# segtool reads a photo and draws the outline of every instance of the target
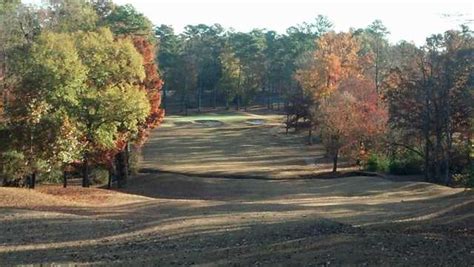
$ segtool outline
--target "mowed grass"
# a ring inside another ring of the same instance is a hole
[[[236,113],[168,118],[164,126],[155,131],[144,148],[142,167],[150,171],[132,178],[125,189],[112,191],[103,189],[72,187],[64,189],[59,186],[40,186],[34,190],[0,187],[0,266],[35,264],[146,266],[333,266],[471,266],[474,261],[474,199],[472,191],[457,189],[421,182],[396,182],[375,177],[348,177],[336,179],[298,179],[301,174],[318,171],[325,164],[306,164],[305,159],[325,154],[321,145],[307,146],[303,135],[285,135],[281,123],[281,116]],[[247,119],[265,120],[265,125],[249,125]],[[220,121],[219,127],[205,121]]]
[[[317,144],[308,147],[306,132],[295,134],[291,131],[286,136],[284,125],[284,115],[262,115],[240,112],[224,112],[211,114],[188,116],[172,116],[166,119],[163,127],[154,132],[149,141],[143,148],[143,156],[142,167],[149,171],[164,171],[195,175],[207,175],[227,177],[280,179],[291,178],[296,178],[318,172],[331,170],[331,163],[324,158],[325,154],[324,146]]]

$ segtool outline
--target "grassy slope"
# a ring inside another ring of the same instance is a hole
[[[0,188],[0,265],[52,263],[87,263],[102,264],[119,263],[127,266],[139,263],[146,265],[307,265],[430,265],[469,266],[474,262],[473,193],[426,183],[395,182],[373,177],[355,177],[327,180],[256,180],[204,178],[170,173],[156,173],[137,176],[122,193],[96,189],[41,187],[34,191],[22,189]],[[296,155],[313,155],[321,149],[316,146],[307,151],[294,139],[273,131],[268,126],[252,127],[241,133],[248,115],[242,117],[217,115],[204,120],[222,119],[224,126],[208,127],[192,124],[174,125],[175,121],[188,121],[196,118],[172,118],[160,129],[155,132],[144,151],[144,165],[153,168],[164,168],[176,172],[183,171],[182,163],[191,166],[186,172],[220,171],[227,175],[233,172],[270,174],[277,178],[311,171],[306,162]],[[228,168],[219,169],[217,162],[230,164]],[[268,122],[278,122],[279,118],[264,117]],[[294,165],[291,171],[284,164]],[[267,133],[275,134],[271,139]],[[280,162],[289,157],[289,161]]]
[[[295,178],[313,173],[315,169],[314,164],[315,159],[320,160],[317,168],[320,172],[330,170],[332,164],[323,158],[325,153],[324,148],[320,145],[307,146],[305,133],[285,135],[282,125],[283,116],[273,115],[259,115],[233,112],[235,113],[212,114],[184,117],[173,116],[166,119],[165,123],[151,138],[150,142],[146,144],[143,150],[144,159],[142,166],[150,170],[162,170],[189,174],[208,175],[228,177]],[[202,120],[208,120],[217,121],[223,123],[218,125],[198,123]],[[250,123],[255,120],[264,120],[264,125],[255,125]]]

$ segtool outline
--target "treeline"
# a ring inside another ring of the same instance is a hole
[[[338,155],[342,153],[348,159],[358,160],[367,169],[377,171],[387,171],[398,174],[409,174],[424,173],[426,180],[443,184],[462,183],[473,183],[472,147],[473,115],[473,60],[474,45],[472,32],[466,27],[462,27],[461,31],[449,31],[429,37],[425,45],[420,47],[404,42],[391,46],[385,39],[386,29],[378,22],[367,29],[344,33],[327,33],[317,40],[317,48],[296,73],[295,77],[300,83],[302,90],[299,97],[290,105],[301,107],[301,103],[305,103],[302,112],[312,128],[317,129],[334,163],[333,171],[336,171]],[[288,113],[297,120],[300,114]]]
[[[2,98],[0,109],[0,175],[3,185],[10,185],[34,187],[37,177],[63,177],[66,187],[68,174],[82,175],[82,186],[87,187],[91,184],[90,177],[91,171],[100,168],[108,171],[110,178],[117,177],[119,187],[125,185],[129,170],[129,146],[143,143],[151,129],[157,126],[162,120],[164,113],[160,106],[162,81],[159,77],[156,62],[156,41],[152,23],[130,5],[118,6],[107,0],[60,0],[50,1],[39,6],[24,5],[18,0],[7,0],[0,3],[0,94]]]
[[[404,41],[392,45],[387,38],[388,30],[378,19],[365,28],[336,33],[328,18],[319,15],[312,21],[288,28],[284,35],[270,30],[256,29],[250,32],[237,32],[218,25],[188,25],[180,35],[167,25],[155,26],[130,5],[118,6],[107,0],[54,0],[37,7],[22,5],[19,0],[7,0],[0,3],[0,91],[2,98],[0,109],[0,174],[4,184],[33,185],[38,173],[43,177],[81,170],[84,186],[89,186],[91,169],[104,168],[111,177],[117,177],[119,186],[124,185],[129,171],[129,148],[131,144],[138,146],[144,142],[150,130],[161,122],[165,109],[187,114],[189,108],[197,109],[221,107],[243,109],[255,104],[286,111],[287,132],[291,128],[308,130],[310,143],[315,135],[324,143],[336,171],[339,157],[358,163],[365,169],[403,174],[424,173],[426,180],[447,184],[457,181],[473,181],[472,142],[473,122],[473,32],[466,26],[427,38],[426,44],[420,47]],[[158,61],[163,82],[158,75]]]
[[[325,16],[319,16],[312,22],[289,28],[286,34],[279,34],[274,31],[256,29],[247,33],[235,31],[231,29],[224,29],[220,24],[208,25],[188,25],[181,34],[175,33],[172,27],[166,25],[156,26],[156,34],[160,41],[160,50],[158,58],[160,65],[160,70],[165,81],[163,101],[164,106],[173,111],[188,113],[187,108],[193,108],[199,111],[204,107],[226,107],[245,108],[253,104],[265,104],[270,108],[283,103],[285,98],[299,86],[293,77],[300,60],[315,47],[315,39],[331,29],[332,24]]]
[[[155,29],[160,42],[160,50],[158,58],[164,81],[164,105],[173,111],[187,113],[187,108],[222,107],[241,109],[253,104],[265,105],[269,108],[285,107],[287,131],[291,128],[308,130],[311,143],[314,132],[324,144],[336,170],[339,156],[357,163],[368,170],[407,174],[424,173],[426,180],[450,185],[454,180],[473,183],[474,168],[472,160],[473,104],[473,32],[466,26],[428,37],[425,45],[419,47],[405,40],[392,45],[387,39],[388,29],[378,20],[364,28],[337,33],[332,30],[332,24],[325,16],[318,16],[314,21],[288,28],[285,34],[279,34],[274,31],[258,29],[245,33],[223,28],[220,24],[208,25],[188,25],[182,34],[176,34],[170,26],[162,25]]]

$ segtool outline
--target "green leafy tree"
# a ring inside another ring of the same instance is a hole
[[[370,53],[373,58],[373,65],[370,72],[374,80],[375,88],[378,93],[379,91],[380,83],[389,70],[390,65],[390,61],[388,60],[389,54],[389,43],[386,36],[390,33],[380,20],[376,20],[371,24],[367,28],[359,30],[354,33],[360,39],[362,48],[361,52],[365,54]]]
[[[37,172],[50,170],[55,165],[68,163],[75,160],[80,150],[79,134],[69,114],[79,105],[78,96],[84,89],[84,83],[86,79],[86,70],[76,52],[73,39],[70,35],[45,32],[39,36],[36,42],[23,54],[17,53],[16,62],[14,72],[18,74],[19,79],[13,88],[12,93],[14,97],[9,108],[8,126],[9,136],[9,149],[21,154],[25,160],[26,169],[32,178],[32,187]]]
[[[254,30],[249,33],[231,33],[229,37],[236,56],[239,60],[239,71],[240,75],[236,99],[237,104],[235,108],[240,109],[242,103],[246,109],[249,104],[250,104],[256,95],[257,91],[261,89],[264,81],[265,65],[264,56],[265,42],[264,33],[260,30]]]
[[[56,32],[74,32],[80,30],[88,31],[93,30],[97,27],[98,16],[92,5],[89,1],[83,0],[51,0],[45,9],[39,12],[46,13],[42,22],[43,27]]]
[[[183,67],[181,54],[183,48],[183,44],[179,36],[175,34],[173,28],[167,25],[160,25],[154,29],[159,41],[159,47],[158,60],[160,64],[160,72],[166,82],[164,83],[163,90],[163,99],[162,103],[165,110],[167,106],[167,92],[179,92],[183,87],[183,76],[182,67]]]
[[[222,75],[219,82],[219,87],[224,96],[226,109],[227,108],[228,110],[230,101],[234,98],[238,88],[240,81],[241,74],[240,71],[240,64],[239,60],[236,56],[229,44],[226,44],[222,50],[220,57],[222,68]]]
[[[117,6],[113,8],[110,14],[106,15],[102,24],[110,27],[113,33],[117,35],[139,35],[148,37],[152,37],[153,30],[153,26],[149,19],[142,14],[137,11],[131,4],[125,4],[127,5]]]
[[[81,57],[84,65],[88,68],[87,79],[88,88],[79,98],[80,104],[75,114],[78,118],[79,127],[84,134],[85,149],[83,155],[83,186],[89,186],[89,172],[90,156],[96,147],[108,149],[113,149],[118,141],[129,140],[136,134],[139,124],[144,123],[150,111],[150,106],[144,90],[139,89],[136,84],[145,78],[145,73],[143,65],[143,58],[136,50],[132,42],[126,39],[114,40],[113,34],[107,29],[103,28],[96,32],[80,33],[76,34],[76,44],[78,53]]]

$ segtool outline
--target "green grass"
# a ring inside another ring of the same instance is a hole
[[[215,120],[227,123],[241,122],[250,119],[263,119],[268,120],[268,119],[281,121],[283,116],[276,115],[270,116],[250,115],[243,113],[238,113],[229,111],[227,112],[211,113],[191,115],[189,116],[181,116],[173,115],[165,117],[165,122],[192,122],[196,120]]]

